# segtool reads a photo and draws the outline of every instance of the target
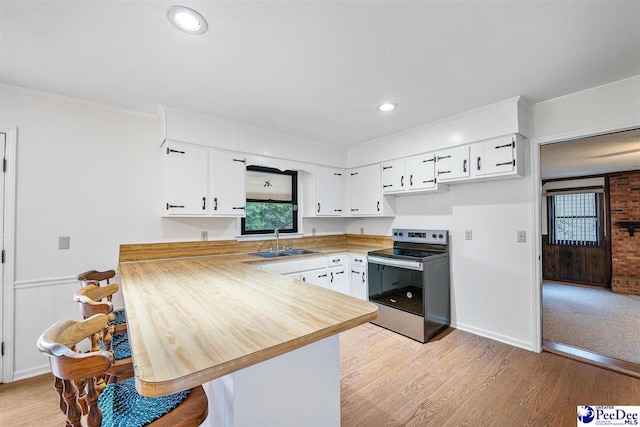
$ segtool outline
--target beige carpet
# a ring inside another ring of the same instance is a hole
[[[640,364],[640,297],[615,294],[608,289],[555,283],[556,282],[543,282],[543,339],[590,351],[602,355]]]

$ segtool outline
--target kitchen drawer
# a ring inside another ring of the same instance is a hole
[[[306,258],[293,261],[274,262],[263,265],[262,269],[280,274],[287,274],[297,272],[319,269],[327,267],[327,260],[326,256]]]
[[[331,267],[346,266],[348,262],[348,255],[346,254],[329,254],[331,255],[327,255],[328,263],[328,267],[331,268]]]

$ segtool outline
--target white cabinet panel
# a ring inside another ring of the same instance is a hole
[[[347,267],[343,265],[344,266],[332,267],[328,269],[329,275],[330,289],[350,296],[349,282],[349,278],[347,274]]]
[[[167,141],[162,148],[165,161],[165,215],[174,216],[224,216],[243,217],[245,213],[246,196],[245,179],[246,170],[245,156],[239,153],[216,150],[191,144],[177,143],[173,141]]]
[[[475,143],[471,145],[472,175],[477,177],[492,176],[507,176],[512,175],[523,176],[523,149],[524,139],[515,134],[505,136]]]
[[[470,176],[469,153],[469,146],[466,145],[442,150],[436,152],[436,179],[440,182],[445,182],[467,178]]]
[[[343,198],[344,178],[346,172],[344,170],[320,167],[317,167],[315,175],[315,193],[316,197],[314,209],[317,216],[344,216]]]
[[[300,274],[300,280],[318,286],[329,289],[330,287],[330,280],[327,268],[320,269],[302,272]]]
[[[349,170],[349,177],[350,199],[351,203],[350,212],[350,216],[356,217],[361,216],[393,216],[393,200],[390,200],[383,196],[381,174],[381,168],[379,164],[375,164]]]
[[[406,187],[405,170],[405,159],[401,159],[381,163],[382,171],[382,180],[383,192],[386,194],[396,193],[405,191]]]
[[[367,264],[366,256],[362,255],[355,255],[351,254],[350,279],[350,286],[351,296],[364,300],[368,300],[368,295]]]
[[[208,181],[208,149],[192,145],[167,142],[162,148],[165,161],[165,186],[166,190],[165,201],[165,215],[203,215],[207,214],[206,203]]]
[[[230,216],[245,217],[246,193],[246,187],[245,183],[246,171],[246,157],[239,153],[211,150],[210,156],[211,171],[210,192],[211,214],[217,216]]]

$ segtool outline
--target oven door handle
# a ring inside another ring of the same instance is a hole
[[[402,268],[419,271],[423,271],[423,262],[395,259],[378,257],[369,255],[367,257],[368,263],[372,264],[376,264],[397,267]]]

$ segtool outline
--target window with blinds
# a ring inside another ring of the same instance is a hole
[[[602,235],[602,218],[600,206],[601,202],[601,194],[592,192],[583,192],[576,194],[558,194],[549,197],[549,223],[550,227],[549,238],[551,244],[597,246],[601,245]]]

